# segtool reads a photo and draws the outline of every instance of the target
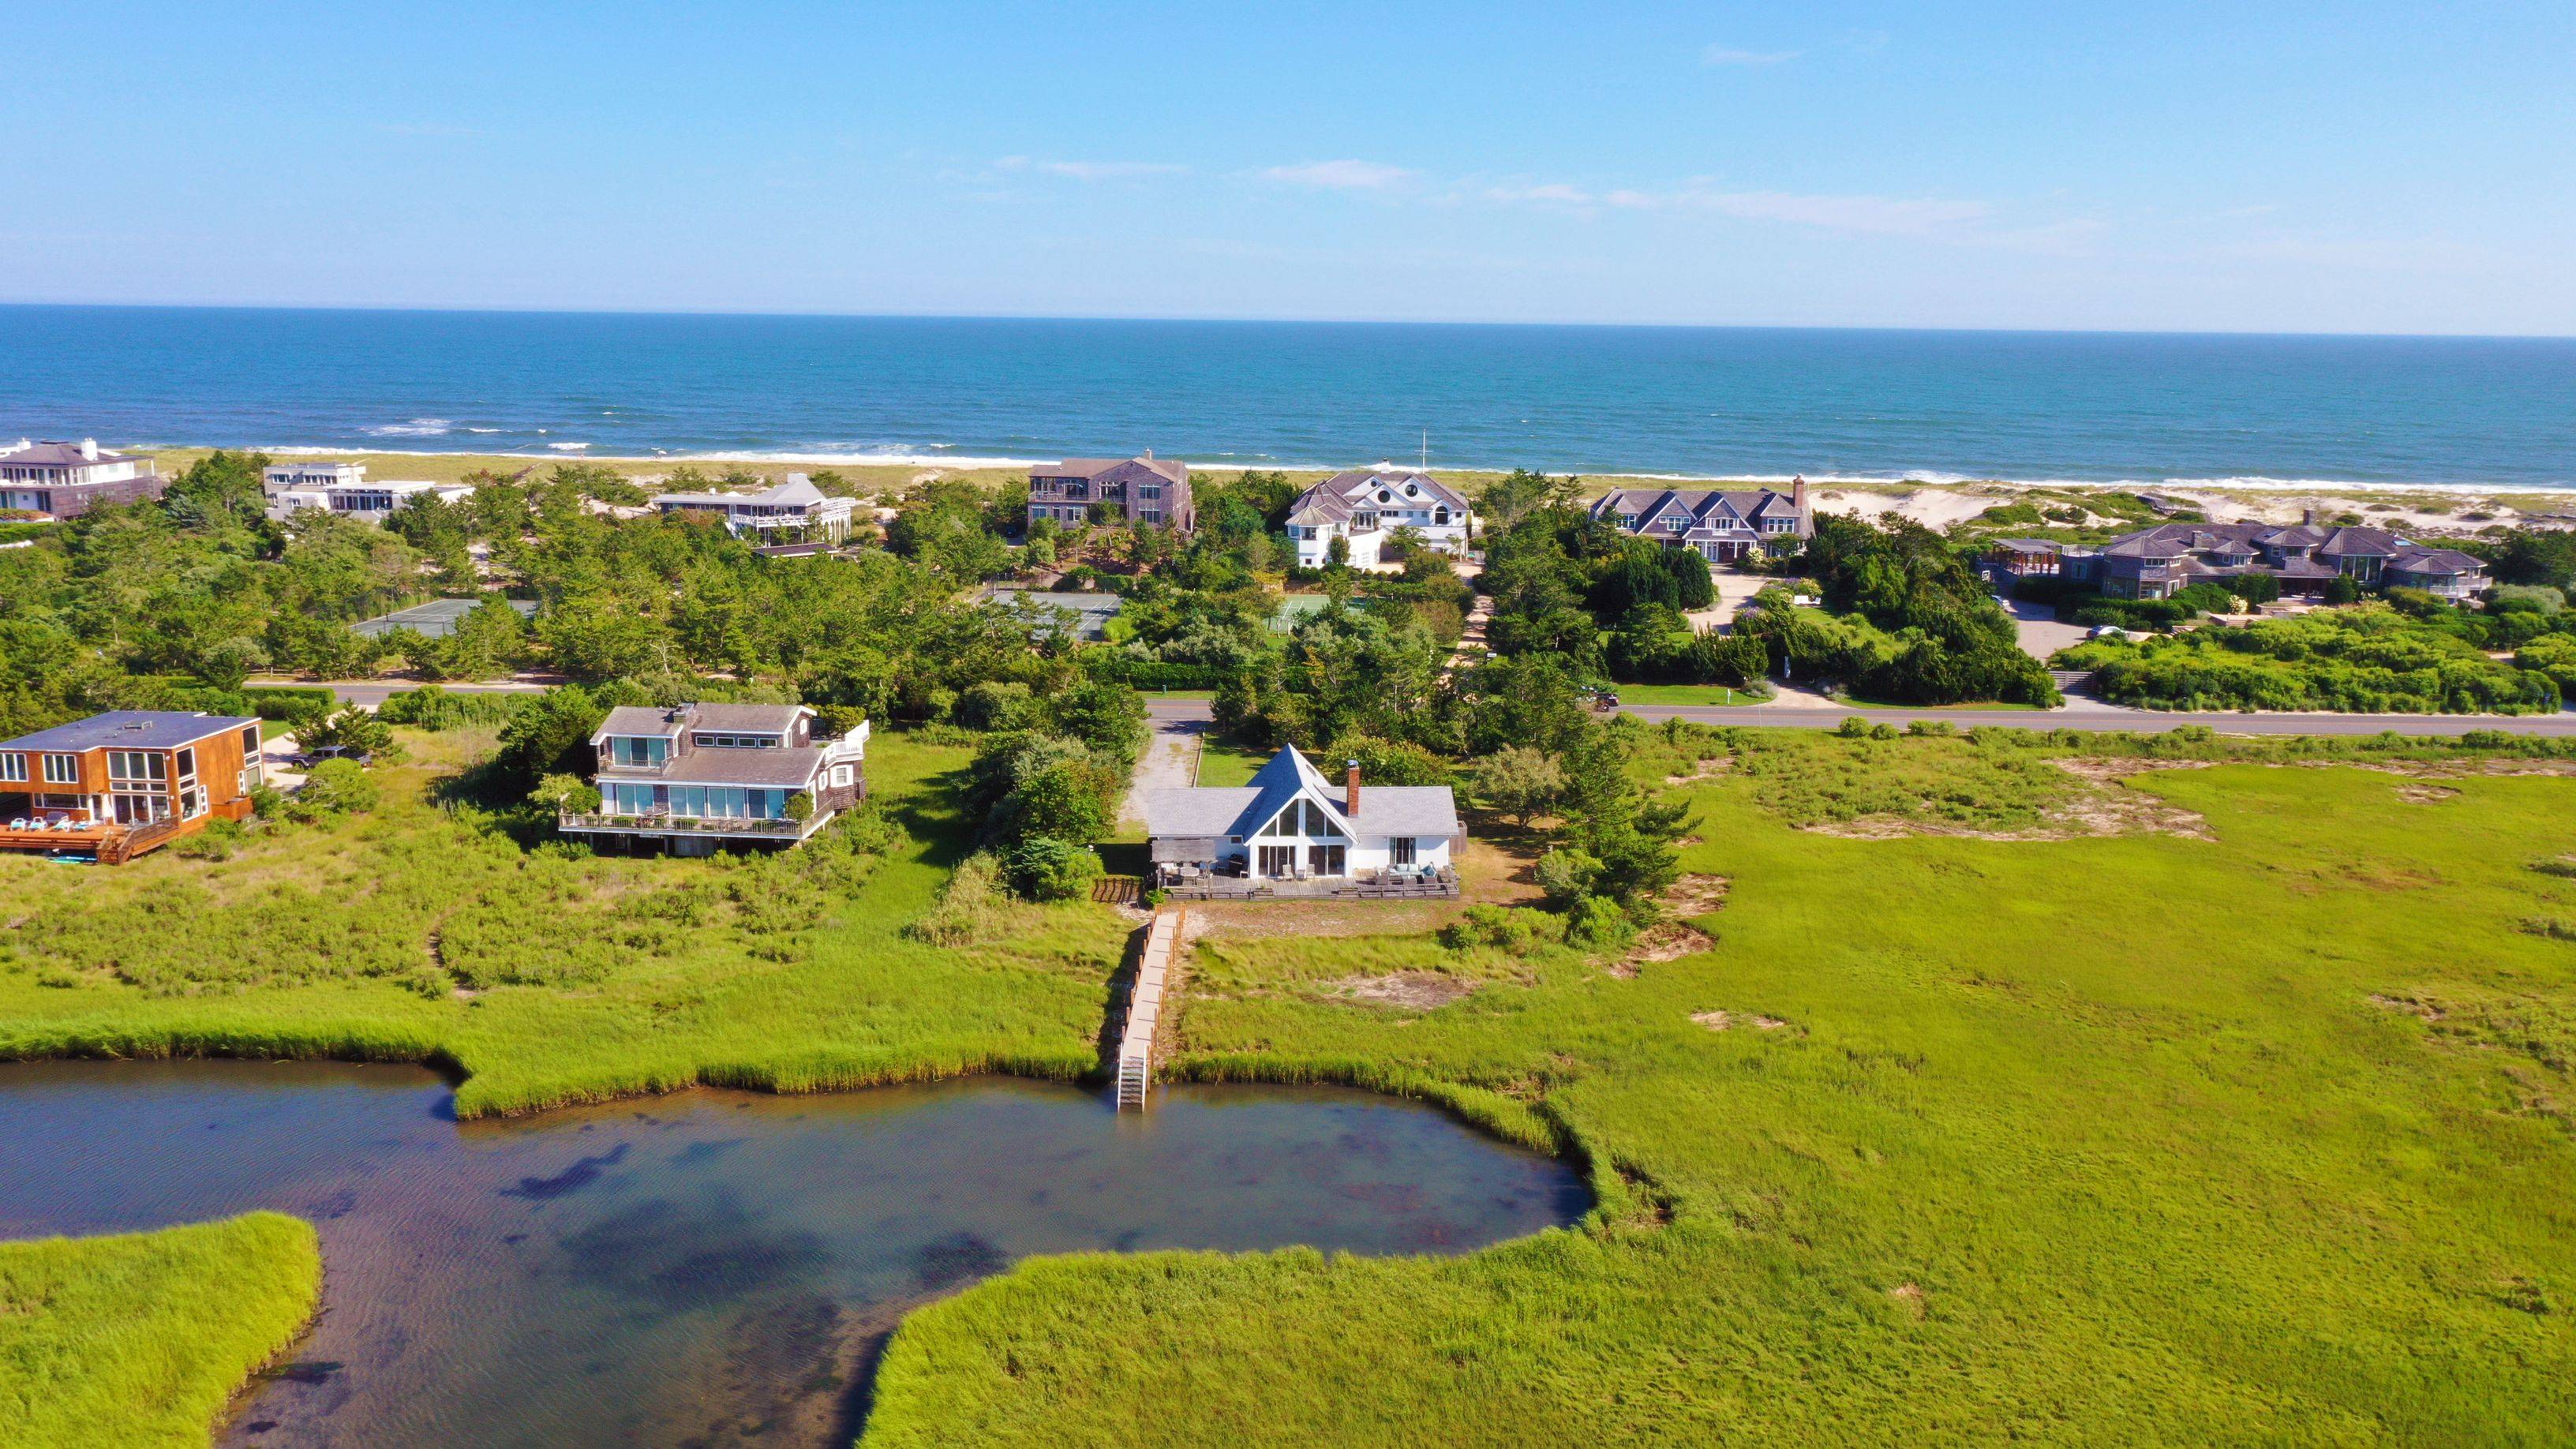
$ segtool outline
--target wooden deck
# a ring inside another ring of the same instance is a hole
[[[201,831],[213,815],[183,819],[171,819],[132,827],[114,824],[88,824],[48,829],[0,829],[0,849],[70,855],[92,855],[100,864],[121,864],[179,838]]]
[[[1453,899],[1460,895],[1460,882],[1453,871],[1424,876],[1340,877],[1297,879],[1215,876],[1163,877],[1161,887],[1167,899],[1201,901],[1233,901],[1311,899],[1389,899],[1396,900]]]

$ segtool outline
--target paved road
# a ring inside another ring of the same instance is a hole
[[[2254,735],[2370,735],[2392,730],[2413,735],[2454,735],[2473,729],[2502,729],[2514,733],[2559,736],[2576,735],[2576,711],[2547,716],[2516,716],[2190,713],[2135,710],[2085,703],[2055,710],[1807,708],[1774,706],[1627,706],[1624,712],[1652,721],[1678,717],[1704,723],[1830,729],[1852,716],[1901,726],[1915,720],[1942,721],[1962,729],[1973,726],[2159,732],[2185,725],[2204,725],[2222,733]],[[1209,718],[1205,701],[1148,699],[1157,727],[1168,721]]]
[[[2161,732],[2185,725],[2203,725],[2222,733],[2249,735],[2372,735],[2389,731],[2417,735],[2455,735],[2474,729],[2502,729],[2513,733],[2557,736],[2576,735],[2576,712],[2545,716],[2518,716],[2193,713],[2120,709],[2106,706],[2072,707],[2050,710],[1900,709],[1662,706],[1632,706],[1624,712],[1651,720],[1679,717],[1704,723],[1821,728],[1833,728],[1850,716],[1902,725],[1918,720],[1947,722],[1958,728],[1977,726],[2115,731]]]

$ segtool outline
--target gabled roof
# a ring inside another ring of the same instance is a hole
[[[256,717],[216,716],[198,712],[118,710],[59,725],[0,743],[0,749],[75,752],[98,748],[121,749],[171,749],[258,723]]]
[[[2407,541],[2388,531],[2374,528],[2347,526],[2336,528],[2325,542],[2318,547],[2318,554],[2329,557],[2393,556]]]
[[[1463,494],[1427,473],[1409,469],[1377,468],[1342,471],[1301,493],[1290,505],[1291,524],[1312,525],[1346,521],[1357,510],[1378,508],[1449,508],[1455,513],[1469,513],[1472,507]],[[1391,496],[1382,502],[1376,497],[1381,491]]]
[[[670,504],[691,507],[712,507],[729,508],[736,505],[753,504],[809,506],[830,501],[830,496],[823,493],[806,473],[790,473],[783,482],[764,491],[747,493],[740,492],[668,493],[654,495],[651,500],[655,505]]]
[[[0,463],[89,467],[128,461],[149,461],[152,455],[97,448],[95,457],[84,457],[80,444],[57,440],[34,441],[23,447],[0,446]]]
[[[1152,837],[1252,837],[1292,800],[1302,796],[1314,803],[1347,836],[1452,836],[1462,833],[1450,787],[1361,786],[1358,816],[1345,814],[1341,789],[1292,746],[1285,746],[1242,787],[1163,788],[1141,792],[1140,802]]]
[[[1140,456],[1126,459],[1104,458],[1069,458],[1051,465],[1038,465],[1031,469],[1032,476],[1096,478],[1119,468],[1131,465],[1153,472],[1175,483],[1185,480],[1189,467],[1184,461]]]
[[[2456,550],[2415,546],[2402,547],[2391,561],[2391,567],[2406,573],[2462,576],[2484,570],[2484,562],[2476,557]]]
[[[685,729],[725,732],[790,734],[798,717],[814,713],[807,706],[795,705],[692,703],[669,707],[645,706],[615,706],[590,739],[594,744],[611,735],[651,737],[671,737]]]
[[[2311,550],[2321,558],[2391,556],[2416,545],[2386,530],[2354,526],[2322,528],[2310,524],[2281,527],[2257,523],[2171,523],[2124,535],[2102,546],[2103,555],[2120,558],[2163,558],[2198,552],[2248,552],[2258,549]]]
[[[1773,489],[1668,489],[1613,489],[1595,502],[1590,513],[1596,518],[1635,514],[1637,531],[1645,532],[1676,512],[1691,519],[1691,530],[1722,530],[1731,522],[1750,527],[1775,516],[1795,519],[1801,511],[1793,496]]]

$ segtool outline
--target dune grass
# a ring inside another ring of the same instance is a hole
[[[54,1055],[273,1054],[430,1061],[460,1072],[459,1114],[505,1112],[700,1083],[787,1089],[845,1086],[990,1069],[1064,1078],[1088,1072],[1126,929],[1107,913],[1073,906],[1015,912],[1009,938],[953,949],[906,939],[899,928],[924,911],[964,844],[950,793],[967,751],[881,736],[868,762],[877,808],[899,828],[881,856],[811,850],[746,862],[557,857],[524,851],[428,804],[422,770],[390,771],[379,811],[316,830],[282,830],[213,865],[162,852],[113,871],[0,859],[0,893],[14,928],[0,935],[0,1058]]]
[[[2148,791],[2206,818],[2214,841],[2149,834],[2024,843],[1937,836],[1847,840],[1795,828],[1805,789],[1778,796],[1782,772],[1730,770],[1687,785],[1698,812],[1685,868],[1732,880],[1706,952],[1614,977],[1599,963],[1540,955],[1445,1008],[1411,1012],[1323,998],[1295,952],[1227,943],[1181,1018],[1184,1070],[1293,1072],[1329,1064],[1464,1085],[1542,1117],[1635,1194],[1592,1225],[1441,1262],[1308,1255],[1088,1257],[1038,1263],[911,1316],[884,1359],[869,1444],[2065,1442],[2551,1443],[2576,1437],[2576,1090],[2570,1078],[2576,947],[2516,923],[2576,916],[2576,881],[2534,865],[2576,854],[2568,779],[2458,774],[2439,793],[2382,770],[2246,763],[2145,774],[2110,788]],[[1944,761],[1965,773],[1949,813],[2024,814],[2028,781],[1977,765],[1964,741],[1812,742],[1834,787],[1903,801]],[[1386,943],[1386,960],[1418,966],[1412,940]]]
[[[253,1372],[291,1344],[316,1307],[322,1270],[314,1229],[294,1218],[264,1211],[221,1222],[119,1236],[0,1243],[0,1440],[17,1449],[86,1449],[203,1445],[229,1397]]]

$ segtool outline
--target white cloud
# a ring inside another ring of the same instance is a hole
[[[1384,191],[1411,179],[1416,173],[1406,168],[1354,159],[1343,159],[1266,168],[1258,174],[1263,180],[1326,189]]]
[[[1841,233],[1919,238],[1945,244],[2064,254],[2081,250],[2109,230],[2100,220],[2077,218],[2020,226],[2006,225],[1985,202],[1938,198],[1910,198],[1860,194],[1810,194],[1774,191],[1727,191],[1696,181],[1670,190],[1612,189],[1598,193],[1563,183],[1523,183],[1485,188],[1480,196],[1490,203],[1560,208],[1592,214],[1599,208],[1641,212],[1692,211]]]
[[[1038,169],[1056,176],[1087,182],[1135,178],[1186,173],[1190,168],[1180,164],[1122,161],[1056,161],[1038,164]]]
[[[1594,206],[1597,198],[1579,188],[1564,184],[1550,183],[1533,185],[1488,188],[1483,194],[1486,199],[1506,203],[1526,203],[1583,208]]]
[[[1892,235],[1930,235],[1981,222],[1991,214],[1984,203],[1926,198],[1894,198],[1872,195],[1824,195],[1775,192],[1720,192],[1692,190],[1678,194],[1675,202],[1743,219],[1783,222],[1825,230]]]
[[[1721,45],[1711,45],[1702,52],[1702,65],[1714,67],[1761,67],[1779,64],[1798,58],[1803,52],[1794,50],[1773,52],[1752,50]]]

